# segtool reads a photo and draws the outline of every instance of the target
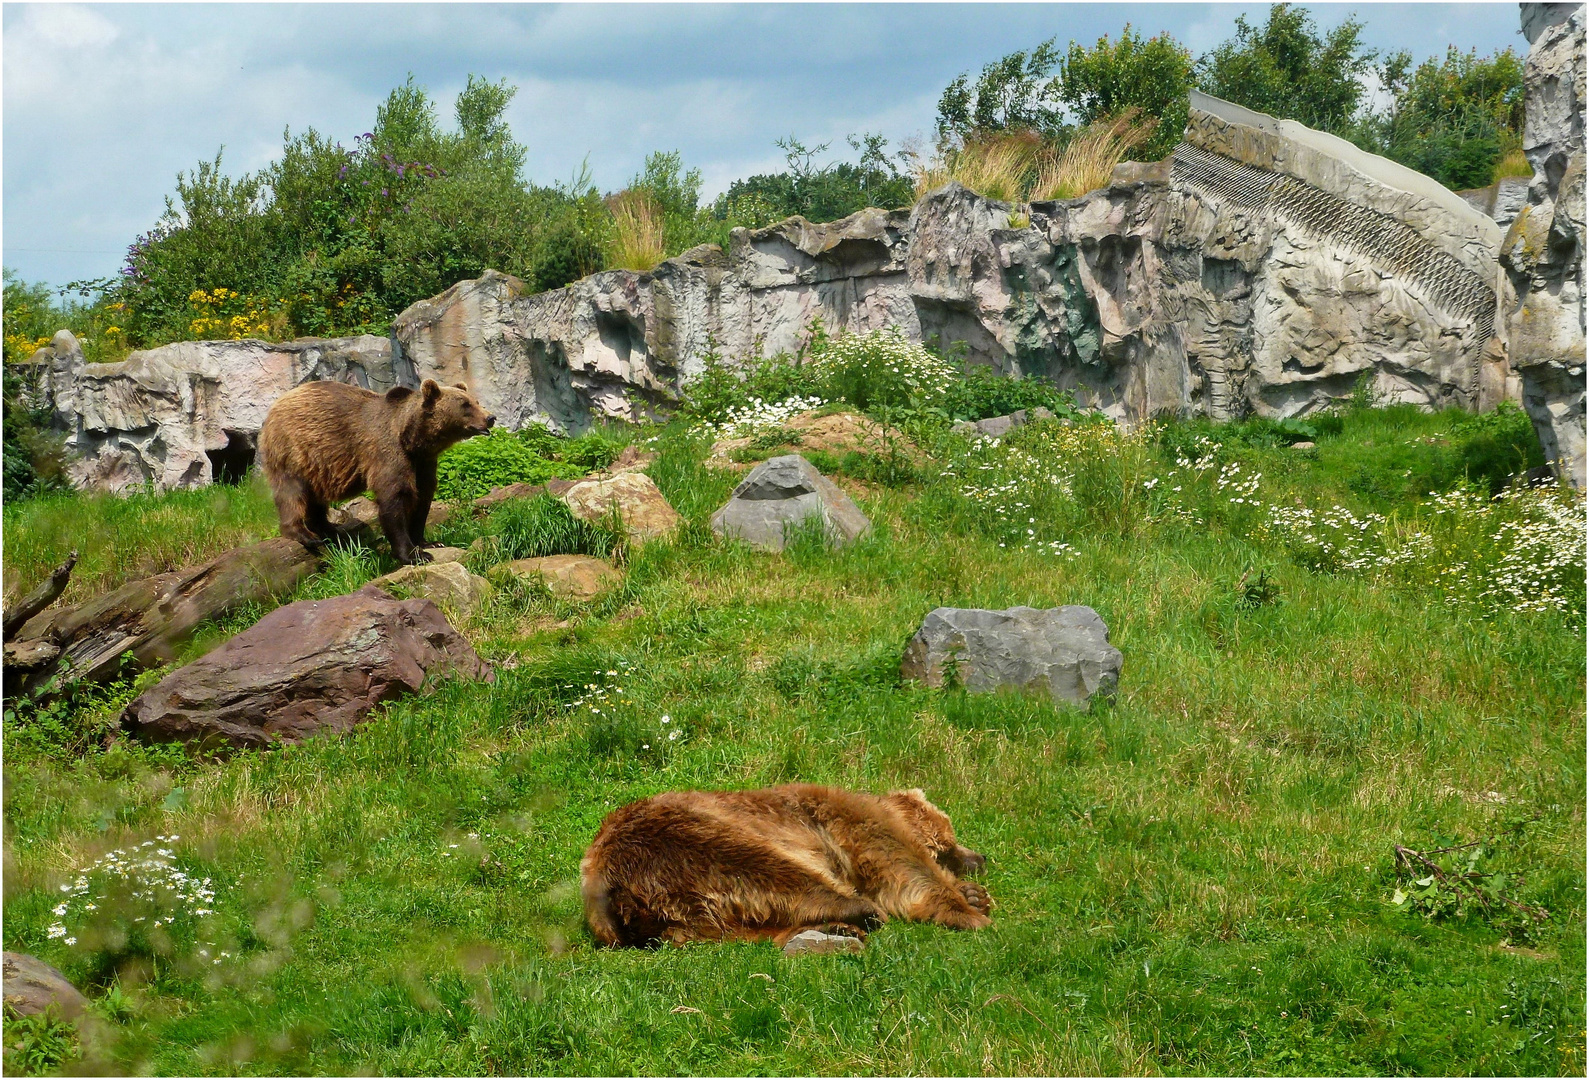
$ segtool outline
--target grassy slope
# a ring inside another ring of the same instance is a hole
[[[57,963],[80,981],[109,977],[100,960],[44,938],[57,885],[106,848],[178,831],[192,866],[220,883],[216,918],[238,959],[209,971],[168,969],[141,991],[98,1050],[116,1067],[170,1072],[647,1073],[1583,1072],[1584,666],[1582,632],[1547,619],[1478,621],[1427,597],[1309,572],[1216,529],[1075,537],[1075,559],[1045,558],[919,523],[908,494],[869,486],[860,499],[878,534],[839,554],[807,547],[775,557],[704,542],[702,520],[733,484],[674,452],[651,471],[693,523],[681,543],[639,555],[624,590],[585,612],[537,599],[487,617],[470,631],[487,657],[519,659],[490,686],[451,684],[387,710],[350,738],[199,765],[148,751],[111,751],[68,764],[32,752],[7,755],[5,945]],[[580,924],[576,862],[605,811],[658,789],[765,785],[795,778],[875,790],[919,785],[952,816],[963,841],[989,855],[996,928],[977,936],[889,923],[859,956],[786,960],[768,945],[598,953]],[[1017,697],[944,694],[896,684],[899,650],[932,606],[1094,605],[1126,657],[1118,702],[1085,714]],[[1392,908],[1392,844],[1477,838],[1514,819],[1533,819],[1503,855],[1555,917],[1524,949],[1481,920],[1430,923]],[[1280,449],[1256,454],[1269,473],[1324,492],[1438,425],[1374,417],[1321,446],[1317,462]],[[1234,581],[1252,565],[1268,566],[1284,602],[1241,615],[1227,602]],[[587,682],[622,687],[631,705],[569,708]],[[6,511],[7,549],[26,534]]]

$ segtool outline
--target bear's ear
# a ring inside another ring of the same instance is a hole
[[[467,385],[463,383],[458,383],[453,385],[457,389],[466,392],[468,392],[469,389]]]
[[[427,406],[433,404],[441,395],[442,391],[440,386],[434,379],[426,379],[422,384],[421,391],[423,396],[424,402]]]
[[[400,386],[395,386],[384,394],[386,402],[394,404],[400,403],[410,397],[414,392],[412,388]]]

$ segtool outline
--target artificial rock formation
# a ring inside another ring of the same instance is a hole
[[[514,279],[491,273],[405,311],[393,336],[416,375],[463,382],[512,426],[537,418],[578,431],[600,417],[641,418],[674,397],[713,352],[734,361],[798,349],[819,316],[829,332],[864,332],[898,325],[912,340],[964,341],[970,358],[1007,373],[1044,375],[1122,420],[1164,412],[1288,416],[1313,411],[1349,393],[1365,375],[1387,400],[1481,408],[1507,395],[1503,346],[1495,338],[1500,228],[1489,216],[1431,179],[1323,133],[1196,94],[1184,144],[1163,164],[1122,166],[1111,186],[1076,199],[1018,208],[981,198],[954,183],[924,198],[913,210],[866,210],[826,226],[795,218],[755,231],[735,230],[727,252],[707,245],[666,261],[650,272],[608,271],[551,292],[526,297]]]
[[[1518,301],[1510,314],[1510,360],[1521,376],[1523,404],[1533,421],[1546,454],[1564,480],[1582,491],[1585,487],[1585,17],[1582,5],[1522,4],[1522,23],[1531,45],[1524,69],[1525,105],[1524,152],[1534,169],[1527,200],[1506,235],[1501,256]]]
[[[846,545],[872,530],[869,519],[842,490],[800,455],[790,454],[769,459],[756,467],[736,486],[728,502],[713,515],[710,526],[719,537],[741,539],[752,546],[779,552],[786,546],[789,531],[815,518],[834,545]]]
[[[76,485],[120,492],[153,485],[160,490],[201,486],[220,479],[238,479],[254,461],[258,431],[274,400],[304,381],[327,380],[350,382],[382,393],[399,382],[389,340],[370,336],[271,343],[255,340],[180,342],[134,353],[118,364],[86,364],[76,338],[65,329],[32,358],[43,398],[52,407],[57,425],[67,431],[71,478]]]
[[[1329,135],[1194,93],[1184,141],[1165,162],[1120,165],[1110,185],[1075,199],[1014,206],[982,198],[955,183],[929,194],[908,210],[866,209],[837,222],[816,225],[798,216],[760,230],[734,230],[727,250],[702,245],[645,272],[612,269],[552,291],[529,295],[519,280],[492,270],[408,308],[394,321],[390,352],[343,343],[186,343],[144,353],[101,373],[82,371],[56,381],[57,412],[91,462],[78,467],[78,481],[114,487],[151,480],[168,487],[204,482],[217,473],[216,457],[243,446],[274,398],[308,375],[312,353],[330,377],[414,385],[425,377],[464,385],[510,430],[535,420],[574,434],[605,418],[636,420],[666,410],[713,354],[737,364],[800,348],[819,317],[829,334],[900,328],[912,341],[964,342],[969,360],[1011,375],[1040,375],[1074,391],[1081,402],[1128,423],[1158,414],[1295,416],[1318,410],[1368,380],[1385,400],[1482,409],[1522,393],[1506,362],[1511,285],[1497,263],[1503,231],[1489,213],[1424,176]],[[267,378],[251,375],[247,410],[230,395],[231,371],[264,365],[268,355],[279,371]]]

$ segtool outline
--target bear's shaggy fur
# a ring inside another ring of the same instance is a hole
[[[815,785],[793,784],[768,789],[732,792],[666,792],[617,809],[606,817],[580,866],[585,915],[598,943],[629,946],[709,940],[770,940],[781,945],[797,932],[812,928],[864,938],[864,929],[892,917],[931,922],[963,930],[990,926],[991,899],[984,888],[959,877],[982,869],[984,857],[958,844],[949,819],[917,789],[876,796]]]
[[[423,549],[425,526],[437,484],[437,455],[457,442],[488,430],[495,421],[462,386],[444,387],[427,378],[418,391],[399,386],[382,395],[351,385],[327,381],[306,383],[284,394],[272,407],[261,429],[259,448],[263,470],[270,483],[278,511],[281,535],[309,546],[322,542],[331,532],[325,511],[330,504],[371,490],[378,507],[380,521],[395,558],[402,564],[430,561]]]

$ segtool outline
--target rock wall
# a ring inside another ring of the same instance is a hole
[[[285,392],[304,382],[318,380],[345,381],[383,392],[399,382],[389,340],[370,336],[330,339],[303,339],[278,345],[255,340],[176,343],[131,354],[125,361],[113,364],[86,364],[79,344],[65,329],[33,357],[41,392],[54,410],[57,425],[67,431],[71,478],[76,485],[120,492],[153,483],[159,489],[192,487],[241,476],[254,461],[256,437],[270,406]]]
[[[1507,379],[1504,345],[1496,335],[1501,230],[1495,221],[1431,179],[1324,134],[1195,93],[1186,140],[1166,163],[1122,166],[1109,188],[1072,200],[1012,208],[951,184],[906,211],[867,210],[827,226],[796,218],[756,231],[735,230],[728,251],[700,247],[645,273],[609,270],[553,292],[523,297],[515,281],[492,273],[415,306],[398,318],[393,338],[418,375],[467,382],[510,426],[544,418],[560,429],[579,430],[601,416],[638,419],[672,398],[713,352],[737,363],[800,348],[818,316],[830,332],[865,332],[894,324],[914,339],[965,343],[970,359],[1010,374],[1041,374],[1075,390],[1081,400],[1128,421],[1163,412],[1287,416],[1311,412],[1351,392],[1365,374],[1389,400],[1480,409],[1519,392]]]
[[[735,230],[726,251],[703,245],[644,273],[614,270],[533,296],[514,278],[491,271],[410,307],[395,320],[391,342],[370,338],[329,341],[184,343],[135,354],[124,365],[84,366],[73,342],[44,351],[57,413],[84,459],[73,475],[84,484],[188,486],[228,473],[252,457],[252,440],[274,398],[306,378],[343,378],[379,389],[428,377],[468,386],[509,429],[537,421],[574,433],[605,417],[638,419],[664,411],[713,354],[737,364],[801,348],[818,317],[831,334],[899,326],[911,339],[964,344],[969,358],[1004,373],[1047,377],[1125,423],[1160,414],[1294,416],[1319,410],[1368,379],[1387,400],[1481,409],[1522,393],[1506,362],[1512,282],[1498,267],[1502,230],[1490,216],[1431,179],[1324,134],[1194,93],[1185,140],[1165,162],[1121,165],[1108,187],[1071,200],[1011,207],[950,184],[903,211],[869,209],[828,225],[793,218],[761,230]]]
[[[1509,318],[1512,363],[1521,376],[1523,404],[1560,476],[1581,491],[1585,489],[1585,17],[1582,5],[1521,4],[1523,28],[1532,44],[1524,68],[1525,100],[1524,152],[1534,169],[1527,200],[1505,236],[1501,257],[1517,297]]]

